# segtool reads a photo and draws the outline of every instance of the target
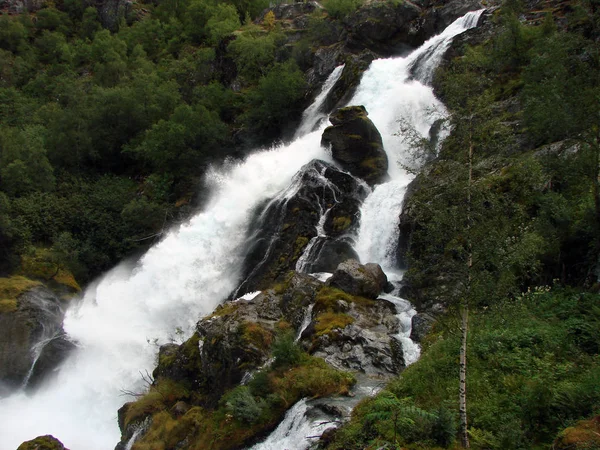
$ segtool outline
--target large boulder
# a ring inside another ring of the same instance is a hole
[[[329,118],[332,125],[324,130],[322,137],[322,145],[331,146],[332,156],[343,168],[355,176],[361,178],[371,185],[377,184],[387,180],[388,160],[383,147],[381,135],[373,123],[367,116],[368,114],[364,106],[350,106],[336,110]]]
[[[342,260],[356,256],[351,247],[351,241],[359,222],[359,207],[368,192],[359,181],[328,163],[314,159],[302,168],[295,176],[289,188],[257,210],[247,242],[247,254],[244,262],[243,281],[234,294],[234,298],[245,293],[267,288],[283,277],[291,270],[298,270],[302,272],[333,271]]]
[[[64,312],[60,299],[52,292],[42,285],[29,281],[22,277],[13,277],[11,283],[31,283],[31,287],[13,299],[12,308],[0,310],[0,389],[6,392],[22,387],[35,387],[50,372],[56,368],[74,346],[67,338],[62,326]]]
[[[329,286],[335,287],[351,294],[368,298],[377,298],[380,293],[384,290],[387,284],[387,277],[381,268],[378,264],[370,263],[362,265],[355,259],[351,259],[341,263],[328,281]]]

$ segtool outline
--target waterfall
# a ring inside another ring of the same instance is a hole
[[[22,442],[39,435],[53,434],[71,449],[105,450],[113,447],[120,437],[116,415],[118,408],[131,398],[122,395],[124,391],[141,391],[145,388],[139,372],[152,371],[159,344],[182,340],[174,330],[182,330],[184,337],[189,335],[199,317],[210,313],[240,282],[240,264],[243,259],[245,238],[256,207],[282,192],[297,171],[314,158],[330,159],[320,145],[323,123],[318,130],[302,135],[290,144],[254,153],[244,161],[212,168],[206,176],[206,189],[212,193],[206,207],[187,223],[173,230],[137,262],[121,264],[88,287],[78,302],[67,311],[64,323],[65,331],[78,347],[61,366],[55,377],[32,394],[21,391],[0,400],[0,450],[14,449]],[[411,178],[402,168],[403,144],[394,134],[398,130],[397,119],[403,117],[425,136],[436,117],[427,112],[433,106],[443,113],[443,107],[435,98],[430,88],[415,80],[409,80],[409,70],[425,51],[422,47],[411,56],[374,61],[364,76],[351,104],[363,104],[381,133],[390,162],[391,181],[377,187],[363,205],[361,225],[356,248],[362,260],[380,263],[389,274],[396,268],[390,252],[397,237],[397,222],[405,188]],[[304,418],[298,427],[288,427],[275,448],[305,448],[309,445],[304,436],[318,433],[312,427],[306,432]],[[309,130],[319,122],[319,106],[304,119]],[[454,36],[467,28],[465,18],[452,24]],[[428,48],[453,36],[428,40]],[[305,416],[295,411],[289,413],[290,419]],[[317,101],[323,101],[327,93],[325,88]],[[475,12],[464,16],[475,21]]]
[[[336,67],[325,82],[319,94],[313,103],[303,112],[301,124],[295,134],[295,138],[298,138],[307,134],[316,129],[324,120],[326,121],[328,111],[323,111],[324,104],[327,96],[341,75],[345,65],[341,65]]]
[[[265,441],[250,448],[250,450],[303,450],[307,448],[328,428],[332,426],[323,416],[311,418],[307,417],[309,410],[306,399],[302,399],[291,408],[287,412],[283,420]]]
[[[240,163],[229,163],[208,172],[206,183],[212,194],[206,207],[186,224],[171,231],[165,239],[148,251],[137,264],[123,263],[87,288],[79,302],[67,311],[64,323],[65,332],[78,346],[62,365],[55,377],[31,395],[21,391],[0,400],[0,449],[5,450],[17,448],[21,442],[39,435],[52,434],[60,438],[66,447],[74,449],[105,450],[113,447],[121,439],[115,414],[122,404],[132,398],[123,395],[124,391],[142,392],[145,386],[139,373],[152,372],[159,344],[181,340],[190,334],[199,318],[211,312],[239,283],[240,264],[243,259],[245,236],[256,206],[281,192],[300,168],[314,158],[328,159],[320,144],[320,132],[313,132],[287,145],[255,153]]]
[[[431,128],[435,121],[446,116],[446,111],[443,105],[434,95],[430,87],[411,77],[411,69],[423,73],[425,78],[431,75],[454,37],[467,29],[476,25],[483,10],[473,11],[455,21],[440,34],[431,38],[420,47],[406,57],[375,60],[364,76],[350,104],[365,106],[371,119],[380,131],[390,163],[390,181],[377,186],[363,204],[361,210],[361,223],[355,248],[362,262],[378,262],[391,280],[399,280],[403,275],[397,270],[396,251],[399,236],[398,228],[403,199],[408,185],[414,176],[403,168],[412,162],[406,158],[411,153],[405,142],[398,135],[400,128],[397,120],[401,119],[424,137],[428,136]]]

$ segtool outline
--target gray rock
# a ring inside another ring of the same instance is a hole
[[[436,319],[430,314],[426,313],[418,313],[412,317],[412,327],[410,337],[413,341],[417,342],[421,342],[422,340],[431,329]]]
[[[335,330],[334,334],[318,336],[313,339],[312,349],[315,355],[323,358],[331,365],[341,370],[349,370],[358,371],[371,376],[379,376],[388,377],[398,373],[405,367],[402,345],[394,336],[399,329],[399,325],[394,306],[385,300],[377,299],[370,307],[360,307],[353,303],[345,313],[353,318],[354,322],[343,329]]]
[[[7,392],[25,385],[30,388],[34,388],[54,369],[60,364],[74,346],[66,337],[62,325],[64,314],[60,299],[53,293],[42,285],[28,291],[19,297],[17,310],[13,312],[0,313],[0,386]]]
[[[355,176],[361,178],[371,185],[383,182],[387,179],[388,159],[383,147],[381,135],[373,123],[367,116],[368,114],[364,106],[352,106],[339,109],[332,114],[329,119],[333,125],[325,129],[322,136],[322,145],[331,146],[332,156],[343,168]]]
[[[329,285],[337,288],[354,295],[375,299],[384,289],[387,284],[387,278],[378,264],[371,263],[363,266],[356,259],[351,259],[341,263],[328,281]]]

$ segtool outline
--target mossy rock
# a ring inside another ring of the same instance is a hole
[[[34,287],[43,285],[42,283],[22,276],[13,276],[8,278],[0,278],[0,314],[13,312],[17,310],[18,306],[18,297]]]
[[[589,420],[579,422],[573,426],[567,428],[561,432],[553,443],[552,448],[558,450],[600,450],[600,416],[597,416]]]
[[[16,449],[18,450],[67,450],[61,442],[57,439],[51,435],[46,435],[42,436],[39,436],[32,440],[24,442]]]
[[[335,111],[329,118],[332,125],[324,130],[322,137],[322,145],[331,146],[332,156],[343,168],[355,176],[361,178],[371,185],[383,182],[387,179],[388,159],[383,147],[383,143],[380,133],[370,119],[364,106],[360,105],[341,108]]]

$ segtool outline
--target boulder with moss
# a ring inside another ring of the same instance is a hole
[[[329,118],[332,125],[324,130],[322,137],[322,145],[331,147],[332,157],[339,163],[343,169],[373,185],[383,182],[387,179],[388,161],[387,156],[384,150],[381,135],[371,120],[367,118],[368,114],[364,106],[350,106],[336,110]]]
[[[8,278],[0,278],[0,386],[2,390],[8,392],[23,386],[34,387],[64,359],[73,347],[72,343],[67,339],[62,326],[64,312],[61,300],[41,283],[21,276],[15,276]]]
[[[328,281],[329,286],[335,287],[351,294],[368,298],[375,299],[386,288],[388,281],[386,275],[378,264],[370,263],[362,265],[355,259],[349,259],[339,264],[332,276]]]

